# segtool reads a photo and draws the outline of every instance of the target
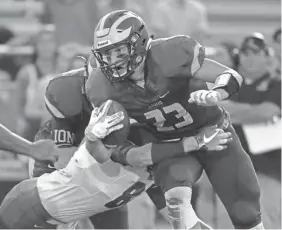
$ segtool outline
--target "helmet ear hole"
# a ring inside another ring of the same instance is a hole
[[[141,63],[143,58],[139,55],[138,55],[135,60],[136,64],[137,64]]]
[[[141,37],[139,35],[135,33],[131,38],[131,41],[133,44],[137,42],[137,40]]]
[[[143,45],[145,45],[146,41],[146,39],[143,39],[142,44]]]

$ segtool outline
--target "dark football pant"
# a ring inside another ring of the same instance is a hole
[[[260,203],[259,204],[260,190],[257,178],[251,160],[242,147],[238,137],[231,125],[225,130],[232,133],[233,137],[233,141],[228,144],[228,148],[222,151],[198,151],[192,152],[184,157],[169,159],[159,163],[153,167],[155,183],[165,192],[172,188],[182,186],[192,187],[201,175],[203,169],[204,169],[215,191],[223,203],[230,217],[233,224],[236,228],[242,228],[247,229],[255,226],[261,222]],[[159,203],[158,207],[163,207],[165,201],[159,201],[165,197],[156,194],[159,189],[153,188],[146,191],[154,203]],[[153,142],[152,134],[141,128],[140,132],[134,136],[139,139],[143,135],[145,140]],[[135,140],[136,142],[140,142],[140,140]]]
[[[228,148],[220,152],[212,151],[209,152],[205,151],[200,152],[196,155],[199,161],[202,165],[215,191],[223,203],[230,217],[233,224],[236,228],[246,229],[254,227],[261,222],[260,201],[259,203],[260,195],[260,190],[258,180],[252,163],[250,158],[244,150],[234,129],[231,125],[227,130],[232,133],[233,141],[228,144]]]

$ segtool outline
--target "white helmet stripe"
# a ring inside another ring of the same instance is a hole
[[[109,16],[111,13],[109,13],[105,15],[101,20],[100,25],[98,30],[103,30],[104,29],[104,25],[106,20]]]

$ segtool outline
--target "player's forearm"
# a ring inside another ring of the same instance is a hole
[[[212,88],[212,89],[219,92],[220,94],[220,100],[224,100],[228,98],[232,95],[238,93],[239,90],[241,86],[243,79],[236,71],[225,66],[217,62],[210,59],[205,58],[205,60],[202,66],[194,76],[195,78],[203,80],[207,82],[215,83],[214,84]]]
[[[29,141],[12,132],[8,129],[2,125],[0,123],[0,149],[8,151],[10,151],[17,154],[17,153],[33,157],[31,149],[32,149],[32,143]]]
[[[187,153],[198,149],[198,144],[194,137],[187,137],[185,141],[165,143],[150,143],[140,147],[134,147],[129,150],[126,155],[126,161],[130,166],[137,167],[144,167],[150,165],[155,164],[170,158],[179,157],[183,156]]]
[[[100,163],[104,163],[110,159],[112,151],[103,144],[101,140],[97,139],[96,141],[90,141],[86,139],[85,141],[85,146],[90,155],[98,162]],[[84,145],[83,143],[79,148],[83,145]]]

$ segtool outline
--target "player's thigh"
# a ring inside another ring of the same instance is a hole
[[[34,228],[35,225],[41,226],[46,229],[45,225],[47,220],[51,219],[51,217],[44,208],[39,197],[38,192],[36,185],[37,178],[26,180],[18,184],[7,194],[2,203],[0,209],[0,221],[3,225],[13,229],[30,228]]]
[[[96,230],[97,229],[127,229],[129,228],[128,221],[128,210],[127,205],[123,205],[125,206],[119,207],[119,208],[103,212],[90,217],[90,219]]]
[[[207,175],[213,187],[227,210],[234,225],[243,228],[255,224],[255,222],[260,220],[260,206],[259,204],[260,190],[257,177],[252,163],[249,157],[242,147],[238,137],[231,125],[228,129],[233,135],[233,141],[229,143],[227,149],[218,152],[214,151],[204,152],[199,152],[198,156],[203,165]]]
[[[172,188],[181,186],[185,186],[192,187],[195,183],[200,177],[202,173],[203,169],[197,158],[195,157],[194,152],[183,157],[174,158],[168,159],[159,163],[153,168],[154,178],[156,184],[161,187],[162,191],[165,192]]]

